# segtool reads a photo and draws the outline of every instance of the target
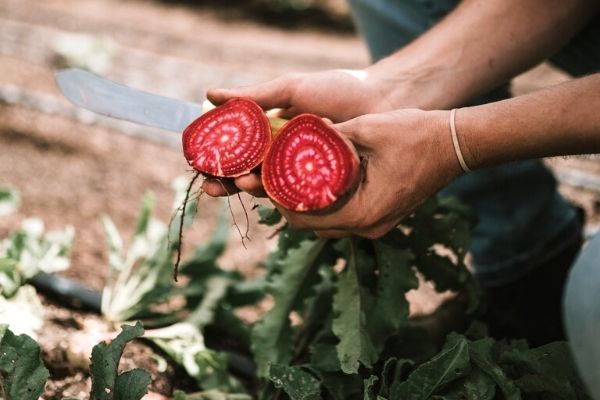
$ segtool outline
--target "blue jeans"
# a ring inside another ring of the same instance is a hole
[[[575,210],[556,190],[557,184],[552,174],[538,161],[525,161],[475,171],[462,176],[441,191],[441,195],[451,195],[460,198],[477,213],[479,222],[474,231],[470,251],[472,255],[476,274],[482,283],[489,286],[507,284],[551,259],[576,239],[581,229]],[[456,0],[348,0],[357,28],[368,44],[372,58],[375,61],[394,52],[424,32],[456,6]],[[511,97],[507,85],[469,103],[480,104]]]

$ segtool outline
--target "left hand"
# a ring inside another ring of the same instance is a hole
[[[291,226],[297,229],[312,229],[321,237],[341,237],[353,234],[372,239],[381,237],[396,226],[420,204],[450,182],[462,172],[454,152],[448,125],[448,111],[424,111],[413,109],[404,109],[385,113],[364,115],[332,126],[339,132],[344,135],[354,143],[361,157],[366,158],[366,168],[363,180],[357,190],[339,210],[327,215],[311,215],[293,212],[278,207]]]

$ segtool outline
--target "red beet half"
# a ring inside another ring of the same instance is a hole
[[[268,119],[263,110],[253,100],[242,98],[235,98],[203,114],[189,125],[183,132],[182,140],[184,155],[190,165],[195,169],[205,175],[216,177],[237,177],[248,173],[262,162],[272,140],[271,131]]]
[[[263,162],[262,171],[262,182],[265,190],[270,198],[284,208],[297,212],[324,213],[334,210],[343,204],[345,199],[354,192],[360,180],[360,162],[354,147],[346,138],[325,123],[320,117],[310,114],[302,114],[289,121],[277,134]]]

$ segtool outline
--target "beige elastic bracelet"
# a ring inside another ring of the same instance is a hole
[[[457,109],[455,108],[450,111],[450,128],[452,139],[454,149],[460,165],[464,172],[470,172],[471,170],[466,164],[460,148],[457,136],[456,128],[455,123],[455,117]]]

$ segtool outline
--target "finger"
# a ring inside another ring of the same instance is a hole
[[[252,195],[256,197],[267,197],[263,187],[261,179],[259,175],[252,173],[235,178],[234,182],[237,188]]]
[[[283,209],[279,210],[294,229],[308,229],[316,231],[345,231],[349,232],[355,229],[363,228],[360,221],[357,217],[362,213],[365,208],[361,203],[363,196],[360,189],[348,200],[348,202],[338,210],[325,215],[314,215],[303,213],[295,212]]]
[[[239,192],[239,189],[235,185],[231,179],[225,179],[207,178],[202,185],[202,190],[210,196],[215,197],[219,197],[228,196]]]
[[[236,97],[248,97],[255,101],[264,109],[282,108],[284,109],[289,107],[295,79],[291,76],[283,76],[264,83],[228,89],[210,89],[207,93],[207,98],[215,104],[221,104],[230,99]]]
[[[368,116],[361,116],[350,120],[332,125],[332,128],[340,133],[354,144],[357,146],[362,147],[369,148],[369,143],[368,139],[370,135],[365,133],[365,130],[369,129]]]
[[[280,109],[277,116],[280,118],[288,120],[293,118],[301,113],[297,108],[292,106],[293,107],[284,108]]]

